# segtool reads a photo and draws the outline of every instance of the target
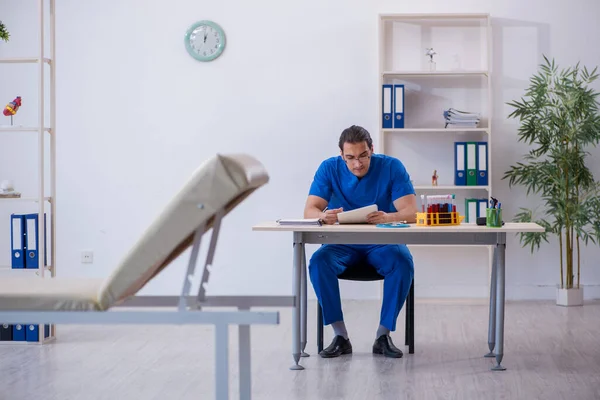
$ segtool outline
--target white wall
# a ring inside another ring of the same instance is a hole
[[[377,12],[490,12],[494,19],[494,170],[492,176],[495,189],[510,219],[519,206],[534,206],[521,189],[509,189],[501,174],[527,150],[516,142],[516,122],[505,120],[510,110],[504,103],[521,95],[544,52],[564,66],[579,61],[590,66],[600,65],[600,54],[596,51],[600,30],[595,20],[600,11],[598,1],[493,1],[457,0],[412,2],[343,0],[290,2],[270,1],[201,2],[181,0],[176,5],[154,0],[130,0],[121,2],[57,0],[57,161],[58,171],[57,268],[60,276],[104,276],[110,271],[197,165],[216,152],[247,152],[261,159],[271,173],[271,182],[242,204],[224,222],[210,288],[212,294],[288,294],[291,289],[291,235],[251,232],[251,226],[259,221],[301,215],[310,180],[321,160],[336,153],[339,132],[353,123],[369,128],[377,141],[378,99]],[[466,255],[459,249],[415,249],[417,296],[479,297],[487,293],[487,250],[481,247]],[[559,274],[555,241],[533,256],[512,237],[507,238],[507,298],[552,298]],[[36,54],[35,29],[37,0],[0,1],[1,16],[13,35],[10,44],[0,43],[0,57]],[[189,25],[200,19],[213,19],[225,28],[228,44],[223,56],[213,63],[198,63],[186,54],[182,36]],[[35,143],[35,136],[5,134],[0,140],[0,179],[13,178],[24,192],[37,188],[26,183],[26,176],[35,174],[36,160],[27,152]],[[19,70],[11,66],[10,74],[0,74],[0,100],[9,102],[16,92],[23,93],[25,105],[19,115],[23,123],[36,123],[35,68]],[[178,294],[187,254],[144,289],[145,294]],[[596,247],[583,250],[582,283],[591,286],[585,297],[600,296],[600,272],[595,261],[600,254]],[[377,284],[344,284],[344,297],[376,297],[379,293]],[[94,264],[79,263],[81,249],[94,249]],[[1,265],[11,263],[8,244],[0,249]],[[0,215],[6,227],[11,209],[2,205]],[[592,161],[594,172],[600,176],[597,152]],[[9,243],[6,229],[1,229],[0,240]]]

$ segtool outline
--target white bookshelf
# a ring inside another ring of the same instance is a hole
[[[488,71],[481,70],[465,71],[457,70],[455,71],[383,71],[382,74],[385,77],[446,77],[450,77],[483,76],[488,76]]]
[[[9,265],[0,265],[0,277],[26,277],[32,279],[52,279],[56,274],[56,147],[55,66],[55,0],[38,0],[38,53],[30,57],[4,58],[0,57],[0,71],[11,71],[6,69],[15,64],[35,64],[36,76],[38,83],[38,111],[37,122],[26,126],[18,125],[18,111],[14,127],[4,123],[0,128],[0,146],[7,146],[1,142],[10,135],[13,144],[18,146],[21,138],[13,134],[23,135],[24,140],[30,139],[30,135],[36,135],[37,143],[37,175],[30,178],[36,180],[37,193],[23,193],[16,185],[15,190],[22,193],[20,198],[0,198],[0,207],[9,210],[9,214],[13,212],[22,213],[14,210],[29,210],[33,204],[38,215],[38,249],[39,269],[14,269]],[[0,341],[0,345],[28,345],[43,344],[56,339],[56,325],[50,325],[49,337],[45,337],[45,325],[38,325],[39,340],[35,342],[27,341]],[[46,166],[46,144],[49,144],[49,170]],[[3,92],[1,98],[14,97],[13,93]],[[9,243],[2,244],[6,249],[10,249],[10,232],[7,236]],[[46,42],[49,46],[49,56],[44,55]],[[9,229],[9,221],[3,221],[2,226]],[[44,267],[44,254],[47,254],[47,263]],[[46,178],[49,178],[49,188],[46,182]],[[11,179],[7,176],[0,179]],[[45,89],[48,82],[49,90]],[[43,239],[46,232],[46,240]]]
[[[394,156],[401,160],[410,174],[415,188],[419,207],[421,194],[455,194],[457,209],[461,215],[465,215],[465,198],[489,198],[493,196],[492,173],[492,111],[492,57],[491,22],[489,14],[380,14],[378,22],[379,73],[378,86],[378,147],[377,152]],[[454,142],[488,142],[488,184],[481,186],[456,186],[454,179]],[[404,128],[383,128],[383,84],[404,84]],[[446,128],[443,112],[451,107],[460,110],[481,113],[480,124],[474,128]],[[435,65],[434,71],[430,66],[426,48],[433,48]],[[434,169],[438,175],[438,186],[432,186],[431,179]],[[489,271],[492,263],[492,247],[487,245]],[[442,246],[439,251],[444,252],[444,248],[457,246]]]
[[[39,132],[40,128],[39,127],[29,126],[0,126],[0,132]],[[51,133],[51,128],[47,127],[43,127],[43,131],[50,133]]]

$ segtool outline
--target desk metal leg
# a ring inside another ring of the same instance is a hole
[[[309,357],[309,354],[305,352],[305,350],[307,343],[307,274],[306,261],[305,244],[301,243],[300,245],[302,249],[301,277],[301,294],[302,298],[301,303],[301,357]]]
[[[302,370],[305,368],[299,364],[301,353],[301,340],[300,336],[301,331],[300,327],[301,323],[301,304],[302,300],[301,295],[301,274],[303,250],[301,237],[301,233],[294,232],[293,259],[293,295],[296,300],[292,312],[293,325],[292,328],[292,353],[295,364],[289,369],[294,370]]]
[[[252,391],[251,386],[251,348],[250,325],[241,325],[240,323],[239,328],[239,374],[240,378],[239,383],[239,392],[240,400],[250,400]],[[250,307],[239,307],[240,310],[250,311]]]
[[[495,346],[496,307],[496,296],[497,274],[497,262],[498,252],[497,250],[498,246],[496,245],[493,249],[491,278],[490,285],[489,313],[488,340],[489,353],[484,356],[490,358],[495,358],[494,350]]]
[[[507,369],[501,365],[503,357],[504,331],[505,296],[505,259],[506,237],[506,233],[498,234],[497,256],[496,269],[497,267],[496,286],[496,324],[495,328],[496,335],[495,339],[496,353],[496,360],[497,364],[491,369],[495,371],[502,371]]]
[[[228,350],[229,346],[228,337],[228,331],[229,325],[222,323],[215,326],[215,352],[216,368],[215,372],[216,386],[216,399],[222,400],[229,399],[229,366],[228,362],[229,356]]]

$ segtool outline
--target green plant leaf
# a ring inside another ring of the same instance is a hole
[[[2,21],[0,21],[0,39],[5,40],[3,41],[8,42],[10,37],[10,34],[6,28]]]

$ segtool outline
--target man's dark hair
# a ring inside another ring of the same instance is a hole
[[[355,125],[354,125],[342,131],[339,140],[339,147],[342,152],[344,143],[360,143],[366,141],[369,149],[373,148],[372,147],[372,140],[369,133],[365,128]]]

